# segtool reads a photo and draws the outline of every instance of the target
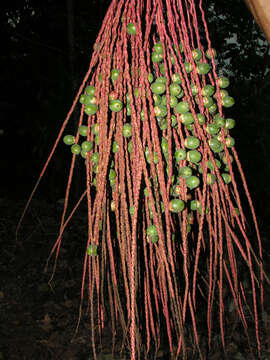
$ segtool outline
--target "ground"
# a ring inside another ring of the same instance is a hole
[[[77,323],[80,300],[80,287],[82,272],[82,259],[85,243],[85,219],[84,212],[79,211],[64,235],[62,249],[60,254],[54,279],[49,284],[53,262],[50,263],[49,271],[44,271],[49,252],[57,237],[61,215],[62,206],[60,202],[52,205],[40,200],[34,200],[22,226],[16,242],[15,235],[15,230],[25,202],[5,199],[0,199],[0,244],[1,248],[0,275],[0,360],[30,360],[34,359],[47,360],[51,359],[78,360],[85,360],[92,359],[89,340],[90,326],[87,314],[82,318],[77,332],[75,332]],[[241,360],[258,359],[251,356],[245,337],[239,334],[239,330],[234,330],[227,342],[227,359]],[[262,340],[262,360],[270,360],[270,297],[269,286],[266,285],[265,298],[265,311],[260,322],[260,329]],[[98,356],[98,360],[121,359],[129,359],[125,354],[111,356],[110,351],[110,341],[111,337],[109,329],[105,335],[105,346]],[[211,360],[226,359],[223,350],[214,346],[214,350],[209,353],[207,358]],[[166,349],[161,349],[158,355],[158,359],[169,359]],[[251,333],[251,348],[256,350],[256,342],[253,329],[249,329]],[[266,253],[266,269],[270,274],[270,255]],[[189,360],[199,359],[191,350]]]

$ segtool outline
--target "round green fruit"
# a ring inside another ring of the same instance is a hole
[[[117,112],[121,111],[123,107],[123,103],[119,100],[115,99],[117,100],[112,100],[109,105],[110,110],[113,112]]]
[[[184,65],[184,67],[187,73],[190,73],[192,71],[193,67],[191,63],[187,62],[185,62]]]
[[[129,23],[127,26],[127,33],[131,35],[135,35],[136,33],[136,27],[133,23]]]
[[[175,152],[174,157],[177,162],[182,161],[180,160],[185,160],[186,158],[186,150],[184,149],[177,149]]]
[[[209,134],[213,135],[217,134],[220,130],[220,129],[217,125],[216,123],[210,123],[212,124],[208,124],[206,128],[206,130]]]
[[[172,83],[174,84],[171,84],[169,88],[170,88],[170,94],[174,96],[178,96],[181,93],[182,89],[180,85],[176,83]]]
[[[189,103],[186,101],[182,101],[178,103],[175,108],[174,107],[176,113],[178,113],[183,114],[188,112],[190,108]]]
[[[162,61],[163,59],[163,54],[158,54],[160,53],[153,52],[151,56],[151,59],[153,63],[157,63]]]
[[[187,152],[187,160],[191,162],[196,164],[200,162],[202,158],[202,156],[200,152],[196,150],[191,150]]]
[[[154,82],[153,84],[152,82],[151,88],[150,86],[152,92],[155,94],[159,95],[163,94],[166,90],[166,85],[164,83],[158,82]]]
[[[91,151],[93,147],[93,143],[90,141],[84,141],[83,143],[82,141],[81,147],[83,151],[87,152]]]
[[[163,54],[163,46],[161,42],[157,42],[154,46],[153,48],[154,52],[158,53],[159,54]]]
[[[198,208],[199,208],[201,204],[200,204],[199,200],[192,200],[190,203],[190,209],[194,211],[198,210]]]
[[[200,49],[195,49],[193,50],[192,51],[192,55],[194,60],[197,61],[201,59],[202,57],[202,53]]]
[[[210,97],[214,94],[215,90],[214,86],[207,84],[209,85],[205,85],[202,89],[202,95],[205,96]]]
[[[87,95],[91,96],[95,96],[96,90],[94,86],[87,86],[85,89]]]
[[[235,127],[235,120],[231,118],[229,118],[225,120],[225,128],[227,129],[231,129]]]
[[[189,189],[193,189],[198,187],[200,183],[200,179],[196,176],[190,176],[186,178],[185,181],[186,184]]]
[[[186,148],[190,149],[194,149],[198,148],[200,144],[200,140],[197,138],[193,136],[189,136],[185,139],[184,143],[186,147]]]
[[[218,79],[218,84],[220,87],[221,88],[226,88],[228,87],[230,83],[229,79],[225,77],[222,77]]]
[[[231,175],[228,173],[222,173],[221,175],[225,183],[228,184],[230,183],[232,179],[231,180]]]
[[[122,131],[123,136],[127,138],[131,137],[132,135],[132,128],[131,124],[127,123],[125,124],[124,125]]]
[[[185,178],[191,177],[192,173],[192,169],[191,168],[187,166],[184,166],[179,169],[179,173],[180,177]]]
[[[198,63],[196,67],[196,70],[199,75],[204,75],[208,73],[210,71],[211,67],[208,63],[204,63],[200,62],[202,63]]]
[[[197,116],[199,124],[202,125],[204,124],[206,120],[204,115],[200,113],[197,113]]]
[[[173,83],[179,84],[179,86],[182,82],[180,75],[178,73],[174,73],[172,76],[172,79]]]
[[[157,117],[165,117],[167,114],[167,107],[162,105],[158,105],[154,107],[154,112]]]
[[[90,105],[86,105],[84,108],[84,110],[85,114],[89,115],[93,115],[97,112],[98,108],[99,107],[95,104],[88,104]]]
[[[147,228],[146,232],[147,236],[151,238],[153,238],[157,236],[158,236],[158,232],[156,227],[155,225],[151,225]]]
[[[183,200],[178,199],[174,199],[169,202],[169,210],[172,212],[177,213],[181,211],[185,208],[185,204]]]
[[[78,129],[80,135],[86,137],[88,132],[88,127],[84,125],[81,125]]]
[[[215,176],[213,174],[209,173],[207,175],[207,184],[210,185],[214,184],[216,180]]]
[[[71,147],[71,152],[76,155],[79,155],[81,151],[81,149],[80,145],[76,144],[73,144]]]
[[[99,153],[97,152],[95,153],[93,153],[90,158],[91,160],[94,164],[98,164],[99,160]]]
[[[65,137],[64,135],[63,142],[67,145],[73,145],[75,142],[75,137],[72,135],[66,135]]]
[[[223,106],[227,108],[232,107],[235,103],[235,102],[234,98],[229,96],[224,96],[226,97],[222,98],[221,102]]]
[[[118,80],[120,74],[120,70],[118,69],[113,69],[111,72],[111,80],[115,81]]]

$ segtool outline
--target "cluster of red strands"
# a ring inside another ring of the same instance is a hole
[[[87,198],[88,208],[88,237],[87,246],[98,245],[98,256],[85,255],[82,285],[82,299],[86,287],[88,292],[92,334],[92,350],[96,358],[96,347],[95,328],[101,335],[109,301],[113,344],[120,324],[122,328],[123,344],[130,352],[132,360],[159,348],[162,332],[166,332],[171,353],[187,358],[186,333],[190,328],[199,356],[203,358],[199,334],[202,318],[207,328],[210,348],[213,329],[219,330],[224,348],[226,307],[223,294],[225,286],[232,296],[236,312],[247,333],[247,318],[251,313],[255,323],[258,351],[260,347],[257,303],[263,303],[263,286],[262,250],[255,213],[236,151],[232,148],[232,155],[241,178],[254,222],[258,240],[255,252],[246,234],[246,222],[227,146],[224,147],[232,181],[228,186],[222,181],[219,169],[215,166],[216,183],[210,186],[206,182],[206,161],[215,159],[209,147],[205,127],[211,120],[211,116],[201,102],[197,105],[208,121],[204,126],[195,121],[193,126],[194,132],[201,142],[200,149],[202,156],[202,185],[191,192],[202,205],[202,211],[194,216],[193,222],[197,224],[196,230],[188,232],[188,208],[176,215],[169,211],[169,202],[173,171],[172,146],[180,147],[189,133],[180,122],[177,114],[178,130],[169,126],[161,135],[168,139],[168,173],[165,169],[161,148],[160,131],[157,124],[149,82],[147,78],[148,73],[154,71],[159,74],[158,66],[151,64],[151,50],[156,41],[160,41],[164,49],[165,76],[170,79],[172,75],[172,64],[170,55],[179,43],[183,44],[185,57],[195,66],[191,49],[199,48],[205,56],[199,33],[199,22],[210,50],[211,46],[201,0],[195,5],[195,0],[112,0],[95,44],[89,68],[40,177],[40,181],[62,136],[64,130],[86,85],[95,85],[99,109],[95,115],[87,116],[82,105],[78,125],[87,124],[89,129],[87,140],[94,140],[90,129],[93,124],[99,124],[99,143],[92,151],[99,151],[99,164],[95,187],[93,165],[90,159],[91,151],[85,160],[86,188],[74,209],[67,215],[75,161],[80,161],[74,154],[72,158],[59,236],[51,253],[58,257],[63,232],[82,200]],[[122,129],[127,120],[126,108],[118,112],[110,112],[108,96],[112,93],[125,104],[126,93],[130,95],[132,138],[132,153],[127,148],[128,141],[122,134]],[[213,56],[211,60],[212,71],[200,79],[194,70],[190,75],[192,81],[200,90],[207,80],[217,88],[217,102],[220,116],[222,112],[215,62]],[[173,66],[181,76],[185,100],[189,102],[191,111],[196,120],[195,104],[191,94],[191,82],[180,57]],[[158,242],[147,241],[146,228],[154,223],[158,231]],[[109,184],[108,173],[112,159],[117,176],[113,190]],[[243,278],[240,274],[239,263],[249,274],[249,290],[245,291]],[[146,145],[153,161],[153,152],[157,153],[159,163],[147,162],[144,155]],[[190,193],[185,184],[181,182],[181,199],[187,202]],[[110,79],[111,70],[116,68],[120,70],[119,80],[112,83]],[[148,200],[141,191],[146,185],[154,219],[150,219]],[[136,35],[129,35],[126,28],[130,22],[136,25]],[[112,153],[112,145],[115,140],[120,147],[117,153]],[[111,211],[110,204],[113,199],[116,211]],[[134,206],[134,214],[130,216],[129,209]],[[139,96],[134,96],[135,88],[139,89]],[[161,201],[165,204],[163,214],[160,205]],[[144,109],[144,122],[139,118]],[[168,118],[172,111],[168,105]]]

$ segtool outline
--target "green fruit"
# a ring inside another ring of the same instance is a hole
[[[234,146],[235,145],[235,141],[234,138],[230,137],[227,137],[225,140],[226,146],[229,147],[229,148]]]
[[[166,85],[164,83],[158,82],[154,82],[153,84],[152,82],[151,88],[150,86],[152,92],[155,94],[161,95],[162,94],[166,91]]]
[[[71,147],[71,152],[76,155],[80,154],[81,150],[81,149],[80,145],[76,144],[73,144]]]
[[[155,81],[156,83],[160,83],[165,84],[167,83],[167,80],[165,76],[159,76],[161,77],[157,77]]]
[[[209,108],[213,105],[214,101],[213,103],[213,98],[208,96],[204,96],[203,99],[203,103],[206,108]]]
[[[147,197],[149,197],[149,192],[146,186],[144,190],[144,195]]]
[[[73,145],[75,142],[75,137],[72,135],[66,135],[65,137],[64,135],[63,142],[67,145]]]
[[[189,103],[186,101],[182,101],[178,103],[174,109],[175,109],[176,113],[184,114],[184,113],[188,112],[190,107],[189,108]]]
[[[154,77],[152,73],[148,73],[148,78],[147,76],[149,83],[152,83],[154,81]]]
[[[174,199],[169,202],[169,210],[172,212],[177,213],[181,211],[185,208],[185,204],[183,200],[178,199]]]
[[[221,175],[223,179],[226,184],[230,183],[232,179],[231,180],[231,175],[227,173],[222,173]]]
[[[131,216],[133,216],[135,212],[135,210],[134,206],[132,206],[129,208],[129,212]]]
[[[200,202],[197,200],[192,200],[190,203],[190,209],[194,211],[196,211],[200,206]]]
[[[87,95],[91,96],[95,96],[96,90],[94,86],[87,86],[85,89]]]
[[[151,238],[156,238],[154,237],[158,236],[158,232],[156,227],[155,225],[151,225],[147,228],[146,232],[147,236]]]
[[[218,108],[216,103],[213,103],[208,109],[209,113],[212,114],[216,113],[216,112]]]
[[[118,80],[120,74],[120,70],[118,69],[113,69],[111,72],[111,80],[115,81]]]
[[[84,125],[81,125],[78,129],[80,135],[86,137],[88,132],[88,127]]]
[[[222,98],[221,102],[224,107],[228,108],[233,106],[235,102],[234,98],[229,96],[224,96],[226,97]]]
[[[182,166],[179,170],[179,173],[180,177],[185,178],[187,178],[191,176],[192,174],[192,169],[190,167],[186,166],[183,167]]]
[[[192,95],[194,96],[198,94],[199,90],[199,89],[197,85],[192,83],[191,86]]]
[[[158,124],[161,130],[166,130],[168,127],[168,122],[166,118],[162,118],[158,119]]]
[[[162,105],[158,105],[154,107],[154,112],[157,117],[165,117],[167,114],[167,107],[166,107]]]
[[[96,256],[97,254],[97,252],[98,246],[94,244],[92,244],[88,246],[87,250],[87,254],[90,256]]]
[[[179,86],[182,82],[180,75],[178,73],[174,73],[172,76],[172,79],[173,83],[179,84]]]
[[[225,128],[227,129],[231,129],[235,127],[235,120],[230,118],[229,118],[225,120]]]
[[[206,120],[204,115],[200,113],[197,113],[197,116],[199,124],[202,125],[204,124]]]
[[[162,61],[163,59],[163,54],[158,54],[160,53],[153,52],[151,56],[151,59],[153,63],[157,63]]]
[[[230,83],[229,79],[225,77],[222,77],[218,79],[218,85],[222,88],[226,88],[228,87]]]
[[[177,162],[182,161],[180,160],[185,160],[186,158],[186,150],[184,149],[177,149],[175,152],[174,157]]]
[[[213,174],[209,173],[207,175],[207,184],[210,185],[214,184],[216,180],[215,176]]]
[[[110,102],[109,107],[112,112],[117,112],[121,111],[123,107],[123,103],[119,100],[113,100],[111,101]]]
[[[220,129],[217,125],[216,123],[211,123],[213,124],[208,124],[206,128],[206,130],[209,134],[213,135],[217,134],[220,130]]]
[[[154,46],[153,48],[154,52],[158,53],[159,54],[163,54],[163,46],[161,42],[157,42]]]
[[[187,152],[187,160],[191,162],[196,164],[201,161],[202,156],[200,152],[196,150],[192,150]]]
[[[211,149],[215,152],[217,152],[222,149],[222,143],[218,140],[215,138],[211,138],[213,139],[209,139],[208,142],[208,143]]]
[[[185,62],[184,65],[184,67],[187,73],[190,73],[192,71],[193,67],[191,63],[187,62]]]
[[[178,104],[178,99],[174,96],[171,95],[170,98],[170,107],[173,108]]]
[[[192,55],[194,60],[197,61],[201,59],[202,57],[202,51],[201,53],[200,49],[196,49],[192,50]]]
[[[127,116],[130,116],[131,114],[131,106],[128,104],[126,108],[127,110]]]
[[[109,180],[114,180],[116,178],[116,174],[115,170],[111,169],[110,168],[109,175]]]
[[[93,147],[93,143],[90,141],[84,141],[83,143],[82,141],[81,148],[82,150],[86,152],[87,152],[91,151]]]
[[[98,164],[99,160],[99,153],[97,152],[95,153],[93,153],[90,158],[91,160],[94,164]]]
[[[161,96],[157,94],[153,94],[153,100],[155,105],[157,105],[161,104],[161,101],[162,97]]]
[[[211,97],[214,94],[215,90],[214,86],[207,84],[209,85],[205,85],[202,89],[202,95],[207,97]]]
[[[196,176],[190,176],[186,178],[185,181],[186,184],[189,189],[193,189],[199,186],[200,182],[199,178]]]
[[[95,96],[85,95],[84,104],[87,105],[92,105],[92,104],[96,105],[97,101],[97,98]]]
[[[87,95],[86,94],[82,94],[80,97],[79,101],[81,104],[85,104],[85,102]]]
[[[170,90],[170,94],[174,96],[178,96],[181,93],[182,89],[180,85],[176,83],[172,83],[174,84],[171,84],[169,88]]]
[[[124,125],[122,131],[123,136],[127,138],[131,137],[132,135],[132,128],[131,124],[127,123],[125,124]]]
[[[202,63],[198,63],[196,67],[196,70],[199,75],[204,75],[208,73],[210,71],[211,67],[208,63],[204,63],[200,62]]]
[[[220,128],[222,128],[225,124],[225,119],[218,114],[217,113],[214,117],[215,124]]]
[[[210,160],[207,161],[207,166],[210,170],[214,170],[215,168],[213,162]],[[217,168],[220,168],[221,166],[221,164],[219,160],[217,159],[215,159],[215,161]]]
[[[131,35],[135,35],[136,33],[136,27],[133,23],[129,23],[127,26],[127,33]]]
[[[98,108],[99,107],[95,104],[88,104],[90,105],[86,105],[84,108],[84,112],[88,115],[93,115],[97,112]]]
[[[190,149],[194,149],[198,148],[198,147],[200,144],[200,140],[197,138],[193,136],[189,136],[185,139],[184,143],[186,147],[186,148]]]
[[[213,48],[209,49],[206,51],[206,55],[210,60],[213,56],[214,59],[217,55],[216,50]]]

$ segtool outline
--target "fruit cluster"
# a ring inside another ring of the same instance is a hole
[[[209,187],[222,180],[226,184],[231,183],[230,167],[234,157],[229,153],[229,149],[234,146],[235,140],[229,135],[229,131],[235,126],[235,120],[220,115],[218,107],[218,98],[225,109],[234,105],[234,99],[228,94],[229,79],[221,76],[215,83],[210,73],[212,66],[209,60],[217,56],[214,49],[207,50],[204,55],[200,49],[193,49],[190,58],[185,54],[182,44],[175,46],[170,56],[170,71],[164,60],[166,52],[161,42],[156,42],[153,46],[151,57],[152,69],[147,75],[148,87],[146,94],[148,102],[152,107],[159,130],[159,137],[162,156],[167,181],[169,181],[169,170],[168,163],[170,151],[172,156],[172,175],[170,179],[169,209],[172,214],[181,212],[188,206],[189,210],[201,212],[203,206],[194,192],[205,180]],[[78,134],[85,139],[79,145],[74,135],[64,135],[64,144],[71,145],[71,152],[86,159],[88,152],[90,160],[93,164],[93,172],[97,175],[99,159],[99,131],[100,123],[94,121],[99,108],[95,87],[88,85],[79,100],[83,107],[84,114],[93,118],[91,127],[82,124],[78,129]],[[132,112],[131,99],[138,99],[141,93],[139,88],[135,88],[132,94],[128,93],[122,98],[118,98],[113,88],[114,84],[119,81],[122,69],[113,68],[110,73],[110,81],[112,88],[109,94],[108,105],[108,110],[115,113],[123,112],[124,122],[122,128],[122,137],[126,139],[129,156],[132,156],[132,138],[134,134],[132,123]],[[113,191],[117,173],[114,168],[114,156],[119,152],[119,145],[115,138],[112,143],[110,166],[108,173],[108,179]],[[151,160],[157,165],[160,159],[156,150],[149,152],[149,144],[146,143],[144,149],[145,160],[150,170]],[[158,236],[156,226],[151,224],[147,229],[147,238],[156,243]],[[127,34],[136,36],[136,26],[130,22],[127,28]],[[148,190],[145,186],[144,196],[149,208],[149,215],[152,220],[153,215],[148,197]],[[145,110],[140,110],[140,121],[145,122]],[[172,130],[169,150],[168,133],[168,126]],[[189,216],[188,232],[191,228],[192,216]],[[111,210],[114,211],[114,203],[112,199]],[[130,204],[130,216],[134,205]],[[162,201],[161,208],[164,213],[164,205]],[[95,176],[92,184],[96,186]],[[207,170],[204,177],[204,166]],[[140,68],[138,76],[142,76]],[[189,97],[186,92],[188,87]],[[208,211],[206,206],[203,211]]]

